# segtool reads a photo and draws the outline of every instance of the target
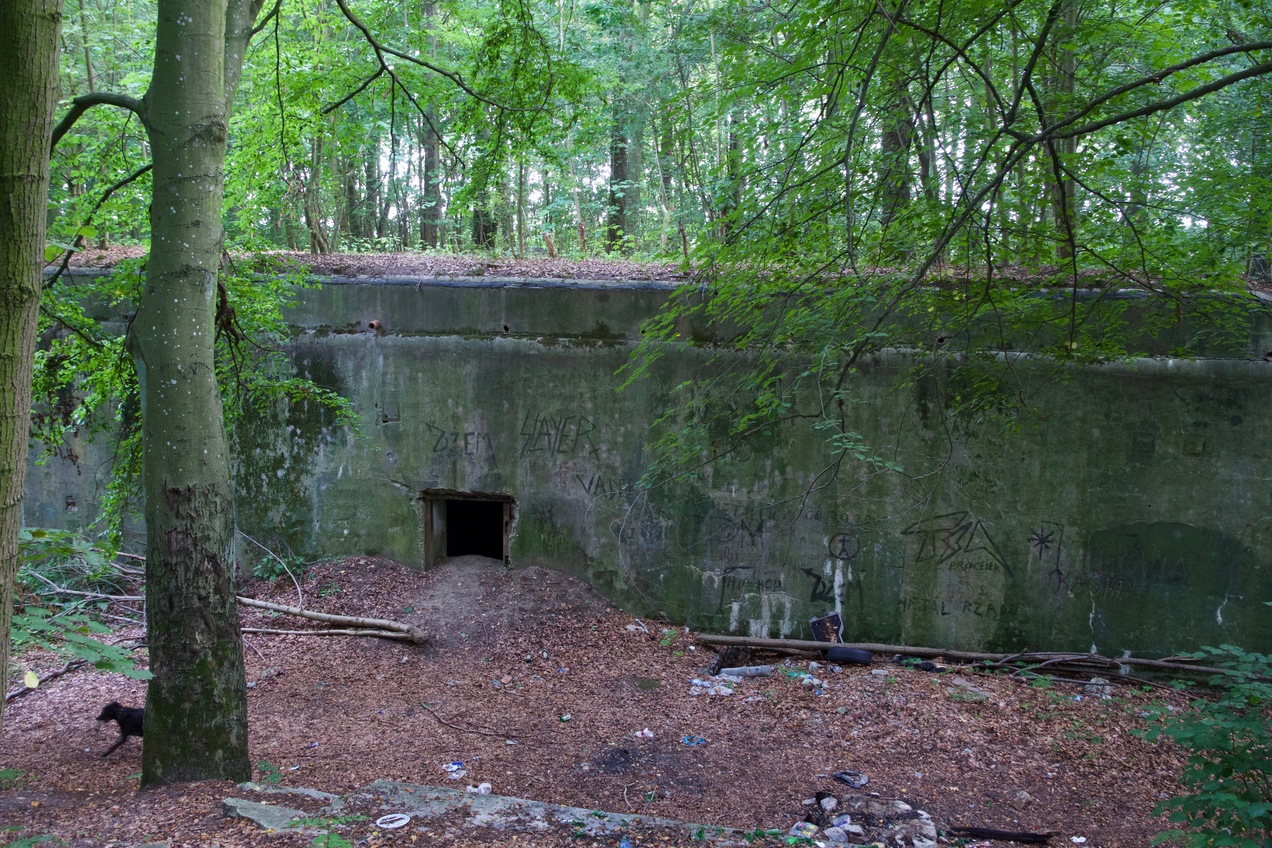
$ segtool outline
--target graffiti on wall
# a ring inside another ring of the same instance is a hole
[[[1010,567],[990,535],[986,525],[967,511],[960,511],[917,522],[901,532],[912,540],[911,553],[913,562],[917,565],[934,564],[939,567],[957,571],[992,572],[1010,572]]]
[[[626,502],[630,501],[639,494],[638,485],[634,482],[626,482],[617,477],[600,473],[574,473],[574,479],[579,489],[587,499],[594,501],[611,501],[620,500]]]
[[[899,614],[912,625],[955,644],[958,633],[976,632],[992,626],[997,619],[1015,611],[1003,596],[1013,569],[985,522],[968,511],[955,511],[914,523],[900,532],[906,543],[904,588],[897,602]]]
[[[1068,597],[1074,595],[1082,581],[1081,574],[1068,563],[1065,546],[1065,526],[1055,522],[1041,521],[1028,538],[1030,572],[1036,575],[1040,572],[1048,588],[1052,593]]]
[[[598,458],[599,452],[594,435],[598,428],[593,418],[585,416],[556,416],[528,411],[523,419],[520,431],[522,457],[534,454]]]
[[[452,458],[480,458],[493,467],[496,462],[494,443],[489,433],[482,430],[459,430],[447,429],[425,422],[432,451],[435,455],[442,454]]]

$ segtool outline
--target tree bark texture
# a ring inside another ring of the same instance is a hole
[[[7,679],[15,581],[18,563],[18,534],[22,521],[22,498],[28,454],[32,370],[41,288],[49,171],[49,149],[57,96],[61,0],[0,0],[0,117],[0,684]]]
[[[230,551],[234,521],[227,443],[214,361],[214,312],[223,239],[222,204],[229,105],[239,78],[248,31],[261,3],[257,0],[159,0],[154,75],[142,105],[153,156],[152,245],[145,286],[132,327],[132,348],[143,401],[143,480],[147,534],[146,600],[151,671],[142,762],[142,786],[208,779],[244,780],[250,777],[243,657]]]
[[[629,178],[628,167],[628,152],[629,140],[621,124],[621,117],[617,110],[613,119],[610,148],[610,165],[604,245],[606,252],[628,252],[628,211],[631,202],[627,196]]]

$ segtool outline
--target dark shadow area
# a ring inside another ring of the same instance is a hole
[[[472,500],[446,500],[446,556],[450,557],[470,555],[477,555],[502,560],[504,556],[504,529],[505,503],[498,501]]]

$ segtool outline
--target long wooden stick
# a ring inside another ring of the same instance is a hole
[[[710,645],[734,646],[781,650],[824,651],[831,647],[844,647],[861,649],[882,654],[896,654],[925,658],[944,658],[952,661],[1001,663],[1008,660],[1021,663],[1069,663],[1090,665],[1113,670],[1120,666],[1134,666],[1178,673],[1231,675],[1232,671],[1220,668],[1197,665],[1188,657],[1172,657],[1158,660],[1132,657],[1107,658],[1100,655],[1071,652],[1023,652],[1012,654],[977,652],[925,647],[872,643],[831,643],[808,640],[778,639],[710,634],[700,634],[696,637],[699,642]]]
[[[342,625],[349,627],[368,628],[392,632],[403,635],[394,637],[408,640],[416,644],[427,644],[429,640],[425,634],[414,626],[390,620],[337,615],[312,611],[301,608],[282,605],[239,596],[238,602],[246,606],[258,608],[317,621]],[[365,635],[379,635],[372,633]]]
[[[326,636],[362,636],[382,638],[403,641],[413,641],[412,637],[405,633],[394,631],[367,629],[306,629],[294,630],[248,627],[243,627],[240,632],[247,633],[273,635]]]

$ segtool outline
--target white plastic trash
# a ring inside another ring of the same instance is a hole
[[[384,815],[375,821],[376,826],[385,829],[397,829],[403,827],[411,821],[410,816],[399,813]]]
[[[757,666],[734,667],[721,669],[719,675],[743,678],[746,677],[768,677],[772,675],[774,670],[773,666],[769,665],[755,665]]]

